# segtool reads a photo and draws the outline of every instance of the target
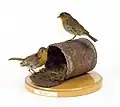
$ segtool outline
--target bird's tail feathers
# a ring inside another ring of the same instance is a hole
[[[84,30],[84,34],[85,34],[95,42],[98,41],[97,39],[90,35],[90,34],[85,28]]]
[[[21,58],[17,58],[13,57],[15,58],[11,58],[7,60],[14,60],[23,61],[25,59]]]
[[[87,34],[89,38],[90,37],[94,42],[99,41],[97,39],[93,37],[89,34]]]

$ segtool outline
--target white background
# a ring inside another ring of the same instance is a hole
[[[3,107],[65,107],[110,107],[119,107],[120,105],[119,99],[120,99],[120,55],[120,38],[119,40],[120,34],[120,5],[119,0],[40,0],[1,0],[0,3],[0,106]],[[65,11],[68,12],[74,17],[90,32],[92,36],[96,37],[99,41],[94,44],[97,50],[98,54],[98,62],[94,70],[100,74],[103,78],[103,88],[95,93],[83,96],[72,98],[57,98],[38,96],[31,93],[26,90],[24,86],[24,79],[29,73],[26,68],[22,68],[19,66],[19,62],[9,61],[8,62],[8,58],[13,57],[24,57],[31,54],[35,52],[42,46],[48,47],[47,46],[52,43],[64,41],[73,37],[71,34],[69,34],[63,30],[60,19],[57,19],[57,17],[60,13]]]

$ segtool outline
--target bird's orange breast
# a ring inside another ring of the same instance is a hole
[[[67,18],[62,17],[61,19],[63,24],[67,22]]]

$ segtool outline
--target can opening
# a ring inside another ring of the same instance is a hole
[[[45,66],[47,68],[51,68],[60,67],[62,65],[67,65],[65,57],[61,50],[57,47],[53,46],[49,46],[48,53],[48,59]]]
[[[58,85],[65,79],[67,70],[67,66],[66,68],[67,65],[64,54],[62,52],[58,47],[53,46],[49,46],[48,53],[48,57],[47,61],[45,65],[45,68],[39,70],[39,72],[33,73],[30,77],[30,78],[35,85],[42,87],[49,87]]]

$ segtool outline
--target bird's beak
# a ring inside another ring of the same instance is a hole
[[[60,16],[56,17],[59,18],[60,18]]]

